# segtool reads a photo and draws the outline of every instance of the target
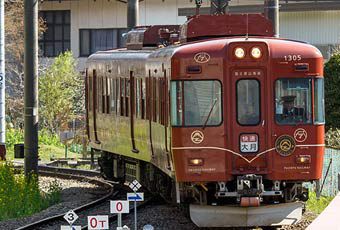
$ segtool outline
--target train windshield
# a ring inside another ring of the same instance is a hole
[[[195,81],[189,80],[191,81],[171,81],[171,120],[173,126],[215,126],[221,124],[222,120],[221,86],[221,82],[214,80],[201,80]]]
[[[279,124],[308,124],[312,123],[312,79],[281,79],[276,81],[275,87],[275,91],[276,99],[275,97],[276,111],[276,122]]]

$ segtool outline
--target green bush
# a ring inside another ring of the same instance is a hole
[[[309,195],[309,199],[307,202],[307,210],[311,211],[316,214],[319,214],[327,207],[334,197],[329,197],[321,196],[319,200],[316,197],[316,193],[314,192],[310,192]]]
[[[334,53],[330,59],[325,65],[324,69],[325,85],[325,100],[326,120],[326,125],[327,129],[332,128],[340,128],[340,86],[340,50]]]
[[[334,129],[330,128],[326,133],[325,140],[326,141],[326,145],[333,148],[340,149],[340,129]]]
[[[47,193],[40,192],[38,178],[33,176],[28,181],[22,174],[18,175],[14,174],[13,169],[8,163],[2,162],[0,164],[0,221],[19,217],[28,216],[40,211],[60,201],[60,195],[61,189],[58,183],[55,181],[49,185]]]

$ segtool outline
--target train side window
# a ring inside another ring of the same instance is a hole
[[[135,114],[136,118],[140,118],[140,106],[141,102],[140,104],[141,98],[141,88],[140,79],[136,78],[138,79],[135,79],[136,84],[135,82],[136,95],[135,93],[136,97],[136,109]]]
[[[174,81],[172,82],[171,83],[171,122],[172,126],[181,126],[183,123],[183,81]]]
[[[111,81],[109,77],[106,77],[106,101],[105,110],[107,111],[104,111],[108,114],[110,114],[110,97],[112,97],[111,94]]]
[[[260,85],[258,80],[250,79],[245,79],[237,81],[237,120],[239,124],[244,125],[255,125],[259,124],[260,120]]]
[[[97,104],[98,106],[97,111],[100,112],[102,112],[102,77],[100,76],[99,75],[97,79],[98,79],[97,91],[98,99],[97,98],[98,102]]]
[[[116,115],[120,115],[120,107],[121,109],[120,100],[120,80],[117,76],[116,81]]]
[[[312,79],[302,78],[295,78],[293,79],[280,79],[276,81],[275,86],[275,118],[277,123],[285,125],[290,124],[294,125],[297,124],[310,124],[312,121]]]
[[[155,77],[153,80],[152,89],[153,93],[152,91],[153,105],[153,121],[156,122],[157,122],[157,114],[158,116],[157,109],[157,93],[156,95],[157,91],[157,80]]]
[[[116,97],[116,80],[112,78],[110,78],[110,100],[111,98],[110,103],[110,111],[112,114],[115,113]]]
[[[106,77],[102,77],[101,79],[102,91],[101,95],[102,97],[101,102],[102,100],[101,108],[101,112],[104,114],[106,111],[106,92],[107,88],[106,81]]]
[[[141,103],[141,119],[145,119],[146,117],[146,108],[145,110],[146,106],[146,79],[141,79],[141,100],[142,98]]]
[[[125,79],[125,94],[126,92],[125,97],[125,116],[128,117],[129,115],[130,105],[129,101],[130,97],[130,81],[129,79]]]
[[[125,101],[125,80],[124,78],[120,78],[120,116],[124,116],[124,109],[125,105],[124,107]]]
[[[88,77],[87,76],[88,88],[88,107],[89,111],[92,111],[93,109],[93,102],[91,101],[93,101],[92,97],[93,99],[93,82],[92,84],[93,79],[91,75],[90,77],[90,75],[87,71]]]
[[[324,92],[324,79],[322,78],[317,78],[316,80],[315,78],[314,91],[314,102],[315,100],[314,111],[315,115],[314,118],[314,122],[317,124],[324,124],[325,122],[325,111]]]

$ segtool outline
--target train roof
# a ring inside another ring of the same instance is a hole
[[[235,37],[211,38],[204,40],[195,41],[162,48],[150,48],[139,50],[118,49],[105,51],[99,51],[89,57],[87,63],[106,60],[127,60],[144,61],[162,57],[167,59],[172,57],[175,53],[179,54],[194,53],[205,51],[214,53],[218,53],[222,50],[224,50],[227,45],[234,42],[263,42],[267,44],[272,58],[279,56],[282,56],[282,53],[291,52],[299,52],[311,58],[321,58],[322,56],[321,52],[315,47],[305,42],[287,39],[270,37],[254,37],[239,36]]]

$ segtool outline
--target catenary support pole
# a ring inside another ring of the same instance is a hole
[[[279,0],[265,0],[264,7],[264,12],[266,17],[272,22],[275,34],[275,37],[279,37]]]
[[[127,26],[129,30],[130,30],[136,26],[140,25],[139,24],[139,1],[137,0],[128,0],[127,3]]]
[[[24,68],[25,72],[24,89],[24,130],[25,174],[28,175],[33,172],[34,173],[38,173],[38,0],[24,0],[24,8],[25,12],[24,19],[25,52],[24,59],[25,64]]]
[[[5,18],[4,14],[5,10],[4,0],[0,0],[0,160],[5,158],[6,151],[5,146],[5,132],[6,128],[5,117],[5,22]]]

